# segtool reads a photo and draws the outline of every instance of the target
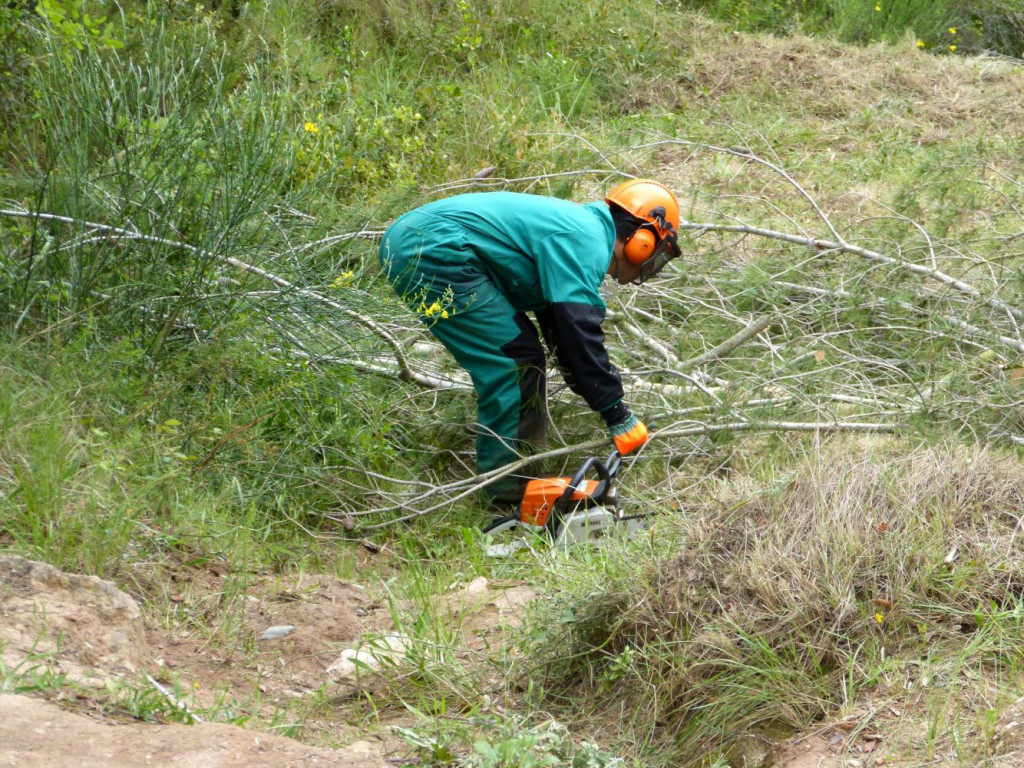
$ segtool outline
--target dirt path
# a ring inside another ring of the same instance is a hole
[[[146,766],[180,766],[184,768],[226,768],[230,766],[258,766],[262,768],[281,768],[297,766],[345,766],[349,768],[391,768],[378,742],[358,741],[339,751],[311,747],[290,739],[228,725],[202,723],[194,725],[167,724],[163,725],[112,723],[65,711],[55,704],[23,696],[0,695],[0,764],[28,768],[100,768]]]

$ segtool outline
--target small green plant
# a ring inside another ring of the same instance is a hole
[[[53,32],[64,44],[82,51],[89,44],[94,43],[102,47],[113,49],[124,47],[124,41],[114,37],[114,25],[102,16],[96,17],[86,11],[86,0],[38,0],[35,4],[35,10],[46,21]]]
[[[450,732],[440,735],[424,735],[421,731],[405,728],[392,728],[395,732],[416,750],[424,767],[456,764],[469,768],[613,768],[625,768],[624,760],[601,749],[592,742],[575,740],[564,725],[553,720],[537,725],[530,725],[519,717],[502,718],[491,715],[482,715],[473,719],[473,731],[480,735],[472,742],[472,753],[460,756],[458,746],[461,734]]]
[[[37,638],[35,643],[22,661],[10,667],[0,660],[0,692],[18,694],[44,694],[65,689],[73,686],[66,672],[61,670],[57,661],[57,655],[59,648],[46,653],[38,652],[36,648],[42,638]],[[0,642],[0,650],[4,646]]]
[[[423,734],[413,729],[393,725],[392,730],[404,741],[415,749],[421,766],[444,766],[452,764],[455,760],[455,756],[447,739],[440,736]]]

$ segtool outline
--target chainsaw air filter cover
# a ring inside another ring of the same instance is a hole
[[[563,501],[573,479],[568,477],[532,479],[528,484],[522,498],[520,519],[523,523],[541,527],[545,526],[556,502]],[[599,480],[584,480],[567,499],[571,503],[592,499],[600,484]]]

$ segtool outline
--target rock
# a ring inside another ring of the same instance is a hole
[[[480,611],[493,596],[489,587],[488,578],[480,576],[476,578],[460,590],[445,597],[443,604],[449,615],[454,619],[467,612]]]
[[[463,589],[460,594],[463,599],[478,602],[482,599],[488,596],[489,589],[488,585],[489,583],[486,577],[481,576],[476,578]]]
[[[728,751],[728,763],[735,768],[769,768],[773,764],[772,743],[767,739],[756,734],[749,733],[739,736]]]
[[[411,640],[400,634],[361,638],[355,646],[344,650],[339,658],[327,668],[327,678],[333,682],[349,685],[357,685],[378,674],[385,668],[398,666],[404,658],[411,644]]]
[[[266,629],[261,635],[259,639],[260,641],[281,639],[291,634],[295,629],[295,627],[291,625],[282,625],[280,626],[272,626]]]
[[[140,609],[134,600],[111,583],[97,577],[66,573],[50,565],[11,555],[0,555],[0,647],[4,650],[1,659],[9,665],[16,665],[29,656],[56,654],[54,661],[60,661],[74,677],[88,676],[90,668],[102,674],[134,673],[145,664],[149,657]]]

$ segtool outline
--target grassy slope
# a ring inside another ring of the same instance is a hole
[[[378,109],[390,122],[337,125],[356,133],[344,140],[321,125],[312,154],[366,151],[370,163],[402,162],[382,178],[319,176],[308,206],[321,212],[321,228],[382,225],[425,187],[496,163],[505,177],[591,167],[611,151],[614,168],[661,177],[689,201],[695,219],[737,216],[767,224],[783,220],[764,200],[791,202],[793,193],[729,160],[697,154],[681,144],[640,151],[636,145],[667,137],[749,148],[775,158],[825,202],[839,225],[873,242],[882,236],[867,224],[888,206],[943,234],[1012,233],[1013,219],[993,216],[1019,195],[1022,70],[1004,62],[924,56],[911,44],[854,48],[823,41],[735,34],[697,15],[662,13],[658,35],[622,35],[596,5],[531,50],[555,52],[520,62],[503,54],[515,33],[509,30],[490,47],[476,36],[489,22],[479,14],[449,20],[454,41],[433,41],[440,69],[412,79],[410,55],[373,37],[390,33],[383,16],[348,43],[350,78],[339,78],[336,42],[303,37],[311,10],[297,3],[294,17],[269,30],[300,98],[289,118],[294,123],[342,113],[352,103],[361,116]],[[355,453],[380,468],[399,461],[415,473],[436,469],[416,448],[437,438],[431,426],[439,416],[454,421],[437,443],[470,447],[459,426],[469,404],[464,397],[438,412],[414,409],[408,390],[346,382],[339,397],[335,374],[261,360],[262,346],[237,343],[187,348],[153,366],[144,353],[100,323],[59,340],[27,335],[6,344],[0,395],[0,472],[9,524],[2,536],[11,549],[130,583],[126,562],[146,557],[171,571],[181,563],[223,558],[237,574],[267,567],[351,572],[349,546],[313,540],[296,523],[317,524],[302,511],[333,500],[306,469],[326,447],[333,456]],[[579,647],[586,665],[549,681],[552,691],[577,697],[581,680],[590,684],[592,708],[564,707],[560,697],[521,700],[515,687],[506,693],[517,703],[617,728],[670,763],[715,752],[717,719],[694,720],[685,697],[689,678],[673,676],[689,657],[673,655],[671,635],[650,646],[635,626],[649,626],[665,616],[632,616],[630,630],[599,625],[603,609],[639,604],[661,577],[655,563],[667,557],[666,584],[681,567],[671,553],[701,546],[708,524],[733,536],[761,518],[772,523],[758,530],[769,542],[796,523],[773,507],[739,518],[713,505],[694,525],[666,531],[657,558],[631,550],[625,556],[493,565],[457,533],[476,514],[471,508],[385,536],[411,567],[398,569],[400,589],[419,595],[478,575],[523,576],[562,596],[560,606],[591,605],[595,615]],[[874,680],[903,670],[841,656],[808,673],[804,635],[775,635],[787,618],[778,606],[785,593],[744,631],[747,644],[774,679],[798,679],[774,698],[787,702],[783,713],[758,709],[740,695],[721,711],[744,722],[781,719],[792,727],[854,703],[868,681],[836,698],[837,670]],[[370,300],[377,300],[371,246],[358,246],[292,274],[321,285],[351,265]],[[769,445],[754,441],[730,449],[762,474],[795,464],[797,475],[810,473],[800,441]],[[1017,660],[970,644],[958,645],[946,642],[951,659],[1014,684]],[[605,179],[587,176],[570,186],[547,182],[542,189],[583,199],[598,195]],[[972,607],[973,593],[958,593],[940,613],[936,626]],[[652,684],[680,693],[662,711],[643,696]],[[1009,646],[1018,646],[1016,617],[992,625]],[[929,553],[964,526],[954,521],[933,531]],[[868,580],[895,569],[900,552],[886,552]],[[546,639],[559,625],[546,618],[533,627],[534,638]],[[825,503],[808,510],[825,526],[837,509]],[[487,689],[483,679],[462,690],[451,698],[463,701]],[[696,348],[716,330],[695,326],[689,342]],[[614,716],[625,699],[640,712],[633,721]],[[759,248],[745,243],[735,249],[744,260],[757,260]],[[675,484],[685,485],[705,467],[696,462]],[[353,199],[314,195],[344,186]],[[455,729],[445,737],[462,746],[471,733]],[[730,552],[729,566],[739,568],[749,551]],[[410,143],[391,144],[384,131],[399,131]],[[908,659],[920,657],[921,646],[904,640]],[[719,584],[695,606],[722,599]],[[646,11],[630,9],[629,22],[647,22]],[[158,616],[160,596],[140,593]],[[937,735],[927,746],[936,753],[949,744]],[[700,257],[716,258],[716,249],[698,243]],[[536,644],[536,658],[547,660],[551,645]],[[443,91],[455,71],[461,92]],[[999,572],[999,560],[984,563],[983,575]],[[906,480],[880,480],[879,494]],[[981,752],[976,746],[965,749],[965,766]],[[970,519],[970,527],[985,527],[989,514]],[[936,734],[956,712],[933,720]],[[585,651],[592,642],[609,643],[596,655]],[[403,424],[388,412],[429,422]],[[978,541],[1008,534],[995,526]],[[730,490],[740,500],[763,492]],[[920,612],[927,591],[909,601]],[[667,734],[651,724],[670,717]],[[614,579],[606,599],[593,600]]]

